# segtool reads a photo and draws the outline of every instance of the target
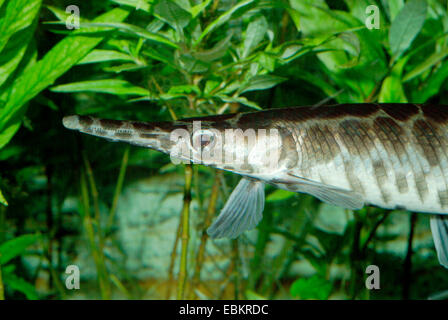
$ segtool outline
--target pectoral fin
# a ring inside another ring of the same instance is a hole
[[[440,264],[446,268],[448,268],[448,216],[436,215],[432,215],[430,221],[430,225],[437,254]]]
[[[364,205],[364,200],[361,194],[351,190],[347,190],[317,182],[300,177],[290,174],[289,173],[285,181],[292,186],[294,186],[297,191],[309,194],[316,197],[322,201],[330,204],[354,210],[362,208]]]
[[[212,225],[208,228],[207,233],[214,238],[220,238],[224,237],[231,238],[235,238],[245,231],[255,228],[261,219],[265,201],[264,186],[262,182],[244,178],[242,178],[231,194],[227,202],[217,218]]]

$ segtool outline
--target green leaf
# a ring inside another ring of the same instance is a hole
[[[11,38],[6,45],[3,52],[0,55],[0,87],[16,69],[24,56],[27,49],[30,41],[34,32],[34,25],[27,28],[22,30],[21,30],[14,34],[14,37]]]
[[[7,274],[4,278],[5,285],[13,289],[22,293],[26,296],[27,299],[32,300],[38,300],[38,296],[35,287],[22,278],[15,276],[17,275],[11,274]]]
[[[422,87],[417,88],[419,89],[411,92],[412,97],[412,101],[416,103],[424,103],[430,98],[435,95],[439,92],[440,88],[444,82],[448,77],[448,61],[445,61],[441,66],[437,68],[434,72],[425,82]]]
[[[2,191],[0,189],[0,204],[3,204],[4,206],[8,206],[8,202],[7,201],[3,195]]]
[[[300,278],[294,281],[290,288],[290,292],[293,297],[298,297],[302,299],[311,299],[326,300],[330,296],[332,289],[332,283],[319,275],[315,275],[309,278]]]
[[[435,65],[444,59],[448,54],[448,49],[443,50],[445,51],[434,53],[427,58],[427,59],[417,66],[403,77],[403,82],[406,82],[416,77]]]
[[[72,83],[56,86],[51,88],[51,91],[58,92],[96,92],[113,94],[118,95],[131,95],[148,96],[148,90],[134,85],[124,80],[114,79],[104,79],[102,80],[83,81],[81,82]]]
[[[137,26],[119,22],[86,22],[81,24],[81,29],[82,33],[96,33],[99,31],[94,28],[97,27],[102,27],[118,29],[129,34],[141,37],[145,39],[168,45],[174,48],[178,48],[178,45],[173,42],[167,38],[163,36],[156,33],[151,32]],[[59,21],[53,24],[61,24]],[[87,29],[93,26],[93,29]]]
[[[390,75],[383,81],[378,99],[380,103],[388,103],[397,102],[395,103],[404,102],[402,103],[408,102],[407,98],[404,92],[402,84],[401,75],[404,67],[408,59],[409,58],[405,57],[400,59],[397,63],[393,68]]]
[[[265,16],[260,16],[255,19],[249,23],[245,35],[243,45],[244,43],[242,57],[247,57],[251,53],[252,49],[256,47],[263,39],[267,31],[268,25]]]
[[[25,234],[0,244],[0,265],[4,265],[11,260],[16,257],[23,254],[28,247],[34,244],[39,241],[41,237],[40,234]]]
[[[194,92],[195,93],[198,95],[200,94],[200,89],[195,85],[181,85],[177,86],[173,86],[169,89],[168,94],[174,94],[172,95],[179,94],[189,94]]]
[[[233,35],[229,34],[227,37],[217,43],[212,49],[196,52],[193,53],[194,57],[198,59],[203,61],[208,62],[214,61],[221,58],[227,54],[228,49],[230,46],[230,41]]]
[[[257,110],[262,110],[262,108],[258,106],[255,102],[250,101],[246,98],[241,96],[242,97],[232,97],[221,95],[216,96],[222,100],[222,101],[232,103],[239,103],[249,107],[253,108]]]
[[[97,45],[104,39],[105,35],[84,35],[75,30],[68,36],[62,40],[56,45],[39,61],[25,70],[14,82],[11,87],[0,95],[0,99],[7,102],[0,110],[0,148],[7,144],[17,131],[20,126],[21,121],[26,109],[26,103],[40,92],[53,83],[57,78],[63,74],[78,62]],[[116,8],[97,18],[95,21],[122,21],[128,16],[129,12],[120,8]]]
[[[99,50],[94,50],[92,51],[81,60],[78,64],[84,64],[101,62],[110,61],[122,60],[127,61],[134,61],[134,59],[130,56],[124,53],[113,50],[101,50],[97,49]]]
[[[191,13],[193,18],[195,18],[210,4],[212,0],[206,0],[195,6],[194,6],[190,9],[190,13]]]
[[[5,5],[0,8],[0,52],[1,52],[12,35],[19,31],[24,29],[31,25],[34,21],[40,8],[41,0],[16,0],[14,1],[8,1]]]
[[[389,33],[389,43],[391,51],[395,58],[396,59],[400,57],[402,53],[408,49],[414,39],[420,31],[424,23],[427,9],[426,1],[422,0],[409,0],[395,18],[392,23]]]
[[[287,80],[287,78],[277,76],[269,75],[261,75],[253,77],[248,84],[242,92],[252,91],[259,90],[263,90],[271,88],[282,82],[283,82]]]
[[[103,70],[107,72],[122,73],[120,72],[127,71],[134,71],[145,68],[147,67],[143,65],[138,65],[134,63],[127,63],[123,64],[109,67],[103,67]]]
[[[180,30],[187,26],[190,21],[192,17],[190,13],[179,6],[175,2],[167,0],[162,0],[154,6],[154,15],[158,18],[172,26],[175,30]]]
[[[151,4],[147,1],[145,0],[110,0],[121,5],[124,5],[133,7],[137,10],[142,10],[149,13]]]
[[[188,54],[182,54],[179,58],[179,65],[186,71],[190,73],[200,73],[205,72],[209,70],[209,65],[208,63],[197,58],[191,54],[187,53]]]
[[[240,2],[236,5],[221,15],[215,20],[207,26],[200,36],[196,42],[196,45],[202,41],[202,39],[215,29],[228,21],[236,11],[254,2],[254,0],[246,0]]]

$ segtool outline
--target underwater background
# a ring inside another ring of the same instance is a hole
[[[198,165],[174,165],[166,155],[148,149],[111,142],[64,129],[61,118],[74,113],[112,119],[150,121],[172,120],[187,117],[305,105],[376,102],[448,103],[448,2],[433,0],[291,0],[277,1],[191,0],[159,1],[139,0],[83,1],[0,0],[0,299],[412,299],[448,299],[448,271],[438,263],[429,227],[429,215],[367,207],[355,212],[326,204],[310,196],[266,187],[266,202],[262,223],[236,240],[210,240],[205,232],[238,182],[239,176]],[[367,266],[379,266],[380,289],[367,289]],[[79,289],[73,287],[73,279],[79,275]]]

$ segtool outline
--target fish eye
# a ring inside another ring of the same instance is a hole
[[[213,146],[215,141],[215,135],[211,130],[207,130],[205,129],[203,130],[199,130],[195,132],[194,133],[192,137],[193,148],[199,151],[204,148],[208,147],[209,148]]]

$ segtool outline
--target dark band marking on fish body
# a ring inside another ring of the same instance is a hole
[[[78,120],[81,127],[85,128],[90,126],[92,125],[94,121],[91,117],[87,116],[78,116]]]
[[[359,128],[359,120],[350,119],[348,120],[343,120],[339,125],[341,132],[341,137],[344,141],[347,148],[350,154],[357,155],[361,157],[365,157],[368,156],[367,149],[362,142],[362,134]]]
[[[293,131],[286,128],[279,128],[278,131],[280,135],[282,143],[282,146],[279,158],[279,166],[287,169],[298,168],[301,164],[297,161],[299,161],[298,148],[297,144],[294,139],[294,135]]]
[[[448,107],[444,106],[442,109],[440,106],[436,106],[427,104],[428,105],[422,105],[420,106],[423,113],[426,118],[434,121],[437,123],[445,123],[445,125],[448,121]]]
[[[372,163],[373,172],[375,177],[376,184],[384,202],[384,203],[388,203],[390,199],[388,192],[384,189],[387,178],[387,174],[384,163],[382,158],[380,158],[381,152],[377,148],[374,141],[375,137],[375,132],[372,132],[372,128],[368,122],[359,120],[361,121],[352,121],[349,123],[353,128],[354,131],[358,131],[360,139],[360,144],[364,146],[366,153],[363,157],[368,157]]]
[[[444,190],[448,190],[448,186],[447,177],[448,173],[446,169],[442,164],[442,160],[446,164],[448,161],[448,157],[447,150],[444,146],[443,141],[447,141],[447,133],[440,130],[439,125],[430,119],[427,118],[426,121],[427,127],[425,127],[425,131],[428,130],[428,134],[426,135],[428,142],[433,148],[435,155],[437,158],[438,162],[437,166],[440,171],[439,177],[443,179],[444,186],[442,190],[438,190],[439,194]],[[439,197],[439,202],[442,208],[444,207],[443,202],[444,198]],[[437,170],[432,173],[437,175]]]
[[[319,164],[323,158],[322,153],[322,152],[317,150],[319,143],[312,134],[311,131],[311,127],[305,127],[304,129],[305,133],[305,137],[304,140],[308,142],[307,143],[309,146],[311,154],[310,153],[311,161],[315,164]]]
[[[429,191],[428,185],[424,174],[422,173],[415,173],[414,176],[415,183],[419,198],[420,198],[421,202],[424,202]]]
[[[319,150],[321,154],[321,160],[325,163],[327,163],[334,159],[335,156],[329,142],[326,137],[327,136],[323,131],[320,126],[314,124],[311,128],[311,132],[314,136],[316,140],[317,141],[318,141]],[[325,131],[325,126],[322,126],[322,127]]]
[[[426,121],[421,119],[417,119],[414,123],[413,130],[415,138],[417,143],[421,149],[422,154],[428,162],[430,166],[438,166],[440,162],[439,161],[439,157],[437,151],[434,147],[432,141],[436,138],[430,126]]]
[[[324,125],[319,128],[322,132],[322,134],[328,145],[330,149],[330,154],[329,156],[334,158],[334,157],[338,156],[341,152],[341,151],[340,147],[335,138],[334,134],[328,125]]]
[[[395,174],[395,184],[397,188],[400,193],[406,193],[409,189],[407,180],[406,175],[399,171],[405,162],[405,149],[401,142],[400,137],[403,133],[401,128],[393,119],[384,117],[379,117],[373,120],[373,127],[380,141],[385,149],[388,153],[390,155],[396,156],[399,162],[395,164],[394,170]]]
[[[124,121],[118,120],[104,119],[98,120],[101,127],[107,130],[113,130],[118,129],[122,127],[124,123]]]
[[[419,107],[418,105],[407,103],[409,104],[387,104],[381,105],[381,109],[389,116],[395,120],[402,121],[406,121],[410,119],[410,118],[419,114]]]

